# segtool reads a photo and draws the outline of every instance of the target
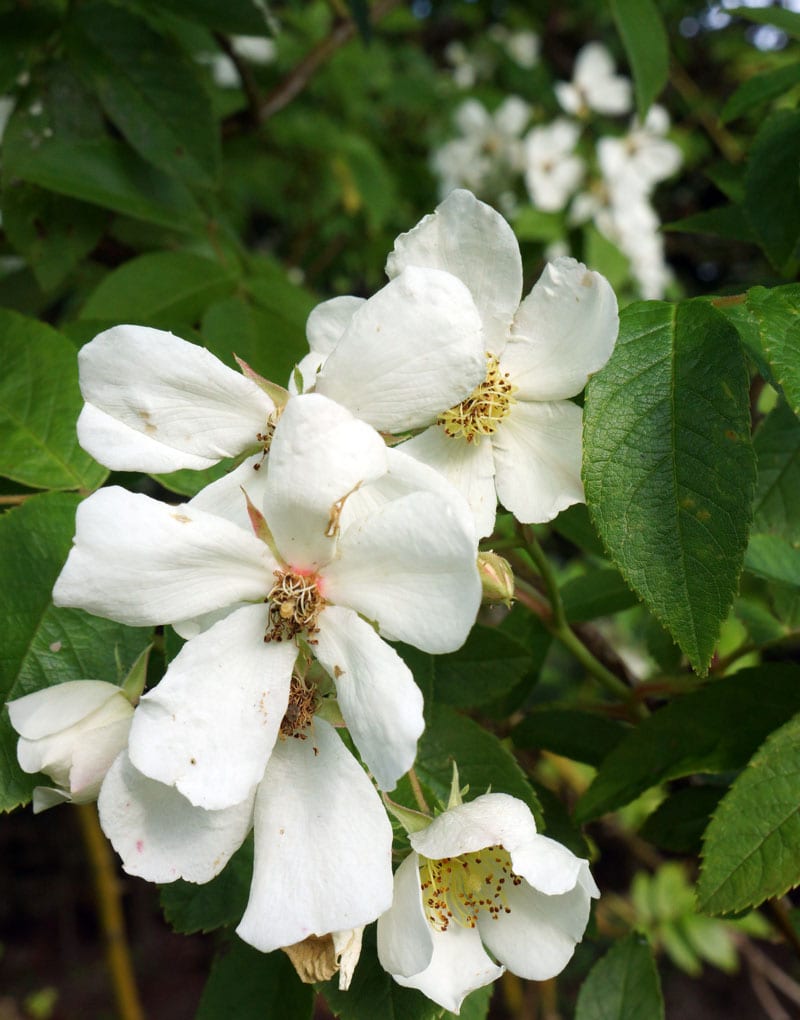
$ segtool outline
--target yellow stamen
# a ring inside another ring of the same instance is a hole
[[[447,436],[464,438],[469,443],[479,440],[482,435],[492,435],[506,416],[515,402],[513,394],[517,389],[510,383],[508,374],[500,371],[499,362],[496,356],[487,352],[487,370],[486,377],[464,401],[438,416],[436,423],[442,425]]]
[[[495,921],[501,914],[511,912],[504,892],[508,884],[518,886],[523,880],[513,872],[509,853],[501,846],[495,845],[482,850],[451,858],[433,860],[420,856],[419,869],[424,911],[431,926],[437,931],[446,931],[452,921],[466,928],[475,928],[482,909]]]

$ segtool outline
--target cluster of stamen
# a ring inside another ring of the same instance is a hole
[[[485,849],[456,857],[431,860],[421,856],[419,869],[424,911],[431,926],[437,931],[446,931],[452,921],[466,928],[475,928],[482,909],[495,921],[502,914],[511,912],[506,897],[507,886],[518,886],[523,880],[512,871],[510,856],[502,846],[495,845]]]
[[[506,416],[514,402],[513,394],[516,388],[511,384],[508,374],[500,371],[499,362],[496,356],[487,353],[487,371],[485,379],[475,389],[470,396],[454,407],[440,414],[436,423],[442,425],[447,436],[464,438],[470,444],[482,436],[493,434]]]
[[[264,642],[290,640],[302,632],[313,644],[313,636],[318,632],[317,619],[324,605],[324,600],[319,590],[314,576],[307,576],[288,570],[274,570],[276,582],[267,597],[268,606],[268,623],[264,638]]]
[[[263,431],[256,434],[257,443],[262,447],[262,454],[260,460],[253,465],[254,470],[259,470],[270,449],[276,427],[282,412],[283,408],[275,408],[268,416]]]
[[[313,685],[309,685],[300,677],[293,675],[291,679],[289,698],[286,711],[280,726],[280,735],[282,739],[289,737],[305,740],[307,736],[306,730],[313,720],[318,701],[316,689]]]

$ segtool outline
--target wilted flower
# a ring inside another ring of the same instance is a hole
[[[45,772],[54,782],[56,787],[36,787],[33,796],[33,811],[37,813],[62,802],[87,803],[96,800],[102,783],[113,761],[126,745],[134,708],[121,688],[111,683],[95,680],[68,681],[7,702],[11,724],[20,736],[17,747],[17,755],[21,768],[28,773]]]
[[[554,977],[566,966],[584,932],[590,912],[590,899],[600,895],[586,861],[578,858],[562,845],[538,833],[529,808],[516,798],[501,793],[489,794],[448,809],[426,828],[408,835],[413,851],[395,872],[393,906],[378,920],[378,953],[381,964],[401,985],[416,988],[445,1008],[457,1013],[466,995],[500,976],[505,968],[521,977],[538,981]],[[486,949],[500,962],[495,964]]]

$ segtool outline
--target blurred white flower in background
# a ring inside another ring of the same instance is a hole
[[[616,115],[629,113],[632,105],[632,85],[627,77],[616,74],[613,59],[605,46],[597,42],[590,42],[580,50],[575,61],[572,82],[557,82],[554,87],[557,99],[565,112],[577,116],[586,116],[590,110],[603,114]]]

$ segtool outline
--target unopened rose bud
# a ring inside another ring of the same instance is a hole
[[[514,577],[511,567],[505,559],[492,551],[479,552],[478,559],[478,567],[481,580],[483,601],[491,603],[503,603],[510,608],[514,595]]]

